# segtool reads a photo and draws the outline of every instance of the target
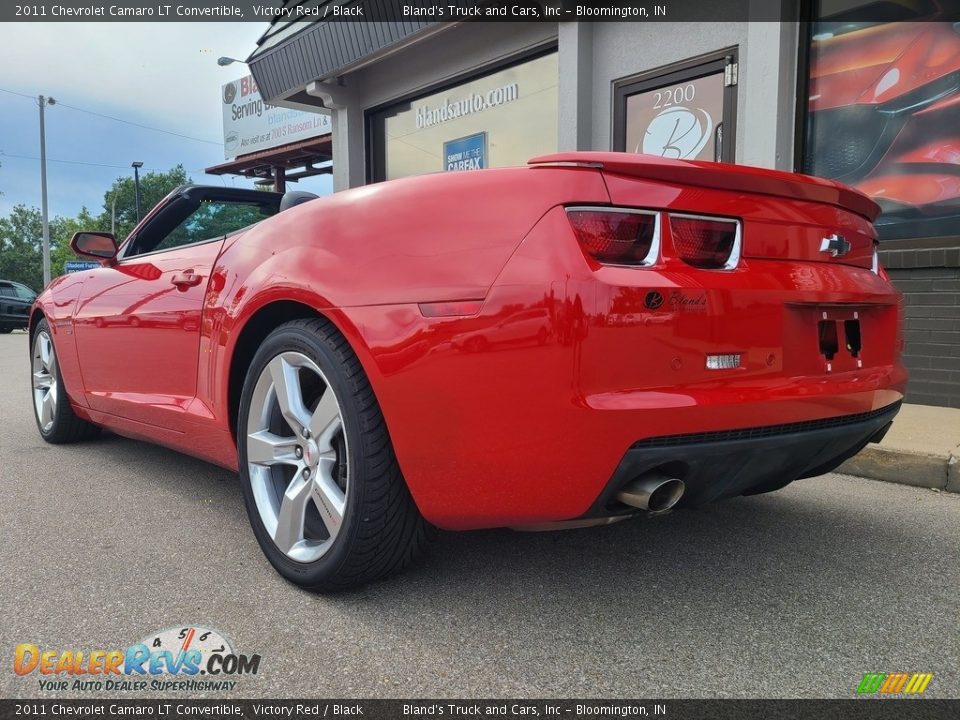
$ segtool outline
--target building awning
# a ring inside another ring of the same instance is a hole
[[[282,146],[240,156],[232,160],[207,168],[206,173],[216,175],[234,174],[252,178],[276,180],[279,173],[285,181],[294,181],[307,177],[332,173],[332,143],[330,133],[322,136]]]
[[[407,21],[378,22],[368,16],[395,18],[401,15],[400,0],[284,0],[282,6],[285,12],[277,16],[257,42],[258,47],[246,60],[264,99],[271,104],[281,100],[319,106],[320,100],[305,93],[306,86],[311,82],[336,76],[373,57],[400,47],[417,37],[439,27],[440,22],[411,19]],[[334,6],[345,7],[362,6],[368,19],[364,21],[317,19],[332,16]]]

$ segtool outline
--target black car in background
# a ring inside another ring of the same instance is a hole
[[[12,281],[0,280],[0,334],[6,334],[15,329],[27,327],[30,309],[36,297],[36,293],[28,287]]]

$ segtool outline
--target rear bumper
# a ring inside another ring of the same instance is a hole
[[[624,456],[610,480],[585,517],[598,517],[634,511],[615,501],[615,495],[626,484],[638,476],[657,470],[684,481],[687,488],[680,505],[697,505],[735,496],[777,489],[796,479],[815,476],[831,471],[871,442],[881,439],[897,414],[901,403],[896,403],[873,411],[809,421],[740,429],[655,437],[635,443]]]

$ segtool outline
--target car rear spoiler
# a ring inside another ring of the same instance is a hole
[[[695,161],[673,160],[650,155],[608,152],[562,152],[532,158],[527,164],[534,166],[565,165],[596,167],[610,173],[658,180],[685,185],[753,193],[828,204],[856,213],[873,222],[880,213],[880,206],[863,193],[836,181],[800,174],[736,164]]]

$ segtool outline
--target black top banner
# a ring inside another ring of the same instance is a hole
[[[444,0],[280,0],[257,2],[242,0],[196,0],[180,3],[161,0],[36,0],[32,2],[3,2],[0,6],[0,22],[121,22],[125,21],[170,22],[226,21],[249,22],[393,22],[414,21],[457,22],[477,21],[538,22],[580,21],[585,22],[706,22],[799,20],[797,3],[787,0],[612,0]],[[836,19],[845,22],[945,19],[916,12],[909,3],[852,2],[844,4]],[[941,0],[943,13],[955,14],[957,0]]]

